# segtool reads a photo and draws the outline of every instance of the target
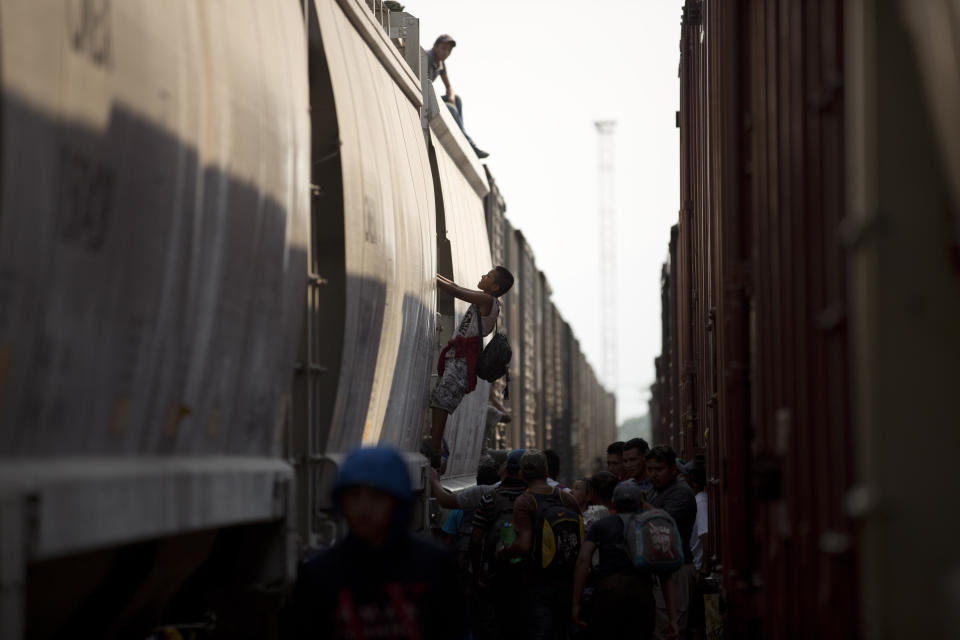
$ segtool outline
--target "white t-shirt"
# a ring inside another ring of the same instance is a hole
[[[478,335],[483,336],[489,335],[495,328],[500,309],[500,304],[498,299],[494,297],[489,316],[484,316],[480,315],[479,323],[475,321],[474,315],[479,315],[479,309],[477,305],[471,304],[461,320],[456,332],[457,336],[469,337]]]
[[[707,495],[703,490],[695,495],[697,510],[695,521],[691,533],[690,544],[693,557],[693,563],[698,570],[701,568],[703,550],[700,540],[700,536],[708,533],[708,500]]]
[[[602,505],[590,505],[583,514],[584,531],[586,532],[593,523],[611,514],[608,508]]]

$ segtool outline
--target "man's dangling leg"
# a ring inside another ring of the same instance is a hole
[[[431,449],[439,456],[442,446],[442,441],[445,429],[446,422],[449,415],[445,410],[439,407],[432,407]]]

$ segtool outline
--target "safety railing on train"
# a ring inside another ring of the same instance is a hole
[[[404,7],[398,2],[390,0],[364,0],[367,6],[384,31],[415,71],[419,74],[419,69],[413,61],[418,60],[419,46],[419,20],[403,11]]]

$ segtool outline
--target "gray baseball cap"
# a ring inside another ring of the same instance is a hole
[[[529,476],[534,478],[547,476],[547,462],[546,457],[541,451],[533,449],[528,449],[523,455],[520,462],[521,471],[525,476]]]

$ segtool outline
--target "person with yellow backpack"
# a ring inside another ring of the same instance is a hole
[[[534,640],[566,640],[570,630],[570,613],[572,598],[573,574],[584,536],[582,516],[576,500],[571,493],[550,486],[547,481],[547,459],[542,452],[529,448],[520,459],[520,469],[528,490],[514,500],[513,525],[516,531],[515,541],[497,553],[502,558],[523,557],[522,579],[527,597],[527,638]]]

